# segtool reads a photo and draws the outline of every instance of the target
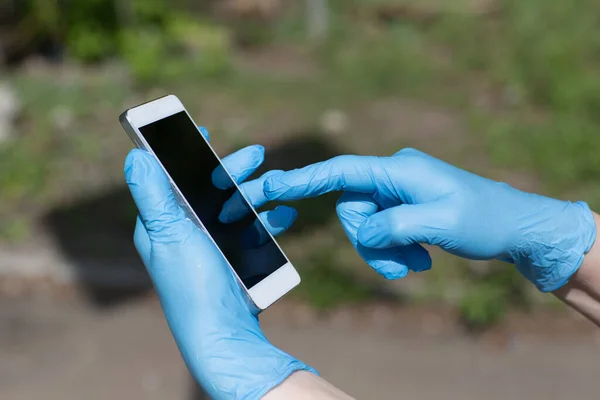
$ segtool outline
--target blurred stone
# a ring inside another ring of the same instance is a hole
[[[73,113],[71,109],[65,106],[57,106],[52,109],[50,113],[52,122],[55,128],[59,130],[66,130],[71,127],[74,121],[74,117]]]
[[[12,87],[7,83],[0,83],[0,141],[4,141],[12,137],[14,133],[14,125],[22,109],[22,106],[19,97]]]
[[[347,130],[349,123],[347,115],[343,111],[339,110],[328,110],[321,116],[320,123],[320,129],[326,133],[332,135],[338,135],[342,133]]]

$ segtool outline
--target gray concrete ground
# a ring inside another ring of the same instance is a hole
[[[282,303],[266,313],[262,319],[263,326],[273,342],[319,369],[323,376],[358,398],[366,399],[475,400],[535,399],[546,400],[599,398],[600,386],[597,376],[600,366],[599,344],[590,327],[570,317],[561,324],[570,328],[567,333],[545,334],[543,327],[535,334],[523,329],[511,338],[475,340],[448,328],[442,318],[367,306],[356,312],[342,312],[325,319],[318,319],[303,307]],[[0,304],[0,399],[21,400],[171,399],[194,400],[202,398],[185,369],[155,299],[145,297],[101,312],[76,299],[51,300],[47,299],[1,299]],[[560,324],[551,324],[551,329],[559,329]]]

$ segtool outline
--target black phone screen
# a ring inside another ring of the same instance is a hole
[[[222,164],[185,111],[183,111],[139,128],[141,133],[201,222],[245,285],[249,289],[287,263],[287,260],[262,223],[251,210],[251,206],[240,196],[248,209],[247,216],[234,223],[223,224],[218,218],[224,203],[239,189],[231,182],[231,188],[226,190],[219,189],[212,183],[212,172]]]

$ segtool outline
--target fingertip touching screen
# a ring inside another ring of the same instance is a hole
[[[185,111],[183,111],[139,128],[140,132],[164,167],[179,190],[244,284],[248,290],[285,264],[287,260],[262,223],[258,218],[231,179],[228,174],[222,174],[227,181],[229,189],[222,190],[213,185],[212,172],[221,165],[219,160]],[[234,194],[247,210],[244,217],[232,223],[223,223],[218,219],[224,204]]]

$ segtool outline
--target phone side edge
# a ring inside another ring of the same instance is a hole
[[[134,146],[141,149],[145,149],[146,147],[140,139],[138,134],[135,130],[132,124],[129,120],[128,115],[130,108],[122,113],[119,117],[119,122],[129,138],[133,142]]]

